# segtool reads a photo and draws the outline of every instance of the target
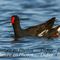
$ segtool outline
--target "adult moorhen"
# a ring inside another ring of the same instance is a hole
[[[19,38],[23,36],[27,36],[25,35],[30,36],[28,35],[35,36],[39,36],[40,37],[44,35],[44,33],[49,31],[52,27],[53,26],[56,19],[55,17],[54,17],[43,23],[35,26],[32,26],[26,29],[22,29],[20,24],[20,20],[18,16],[17,15],[13,15],[12,17],[11,15],[11,21],[14,31],[15,38]]]

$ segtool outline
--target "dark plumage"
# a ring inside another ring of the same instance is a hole
[[[29,35],[34,36],[39,36],[38,33],[39,35],[42,31],[46,30],[50,30],[54,24],[54,23],[56,19],[55,17],[54,17],[43,23],[35,26],[32,26],[26,29],[21,29],[20,22],[20,20],[18,16],[14,15],[11,17],[11,22],[13,26],[15,38],[19,38],[23,36]]]
[[[50,38],[55,37],[59,37],[60,35],[60,25],[55,27],[54,27],[50,29],[47,33],[44,33],[44,36]]]

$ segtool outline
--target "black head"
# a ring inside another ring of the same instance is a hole
[[[17,15],[13,15],[12,17],[11,15],[11,21],[12,25],[20,24],[19,17]]]

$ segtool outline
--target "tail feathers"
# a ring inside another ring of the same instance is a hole
[[[50,19],[45,23],[48,25],[53,26],[55,21],[56,21],[56,17],[54,17]]]

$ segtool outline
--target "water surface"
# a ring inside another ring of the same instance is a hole
[[[10,23],[10,19],[12,18],[9,18],[13,15],[18,15],[20,17],[21,21],[21,25],[22,29],[25,29],[31,26],[36,26],[34,25],[40,24],[44,22],[53,17],[56,17],[57,21],[56,20],[55,25],[59,25],[60,23],[60,18],[59,20],[60,16],[60,0],[0,0],[0,57],[4,57],[3,58],[3,59],[1,58],[1,60],[6,60],[6,59],[11,60],[60,60],[60,37],[58,38],[49,39],[45,38],[31,37],[24,37],[20,39],[18,40],[20,41],[14,42],[13,43],[14,38],[12,37],[14,34],[12,25]]]

